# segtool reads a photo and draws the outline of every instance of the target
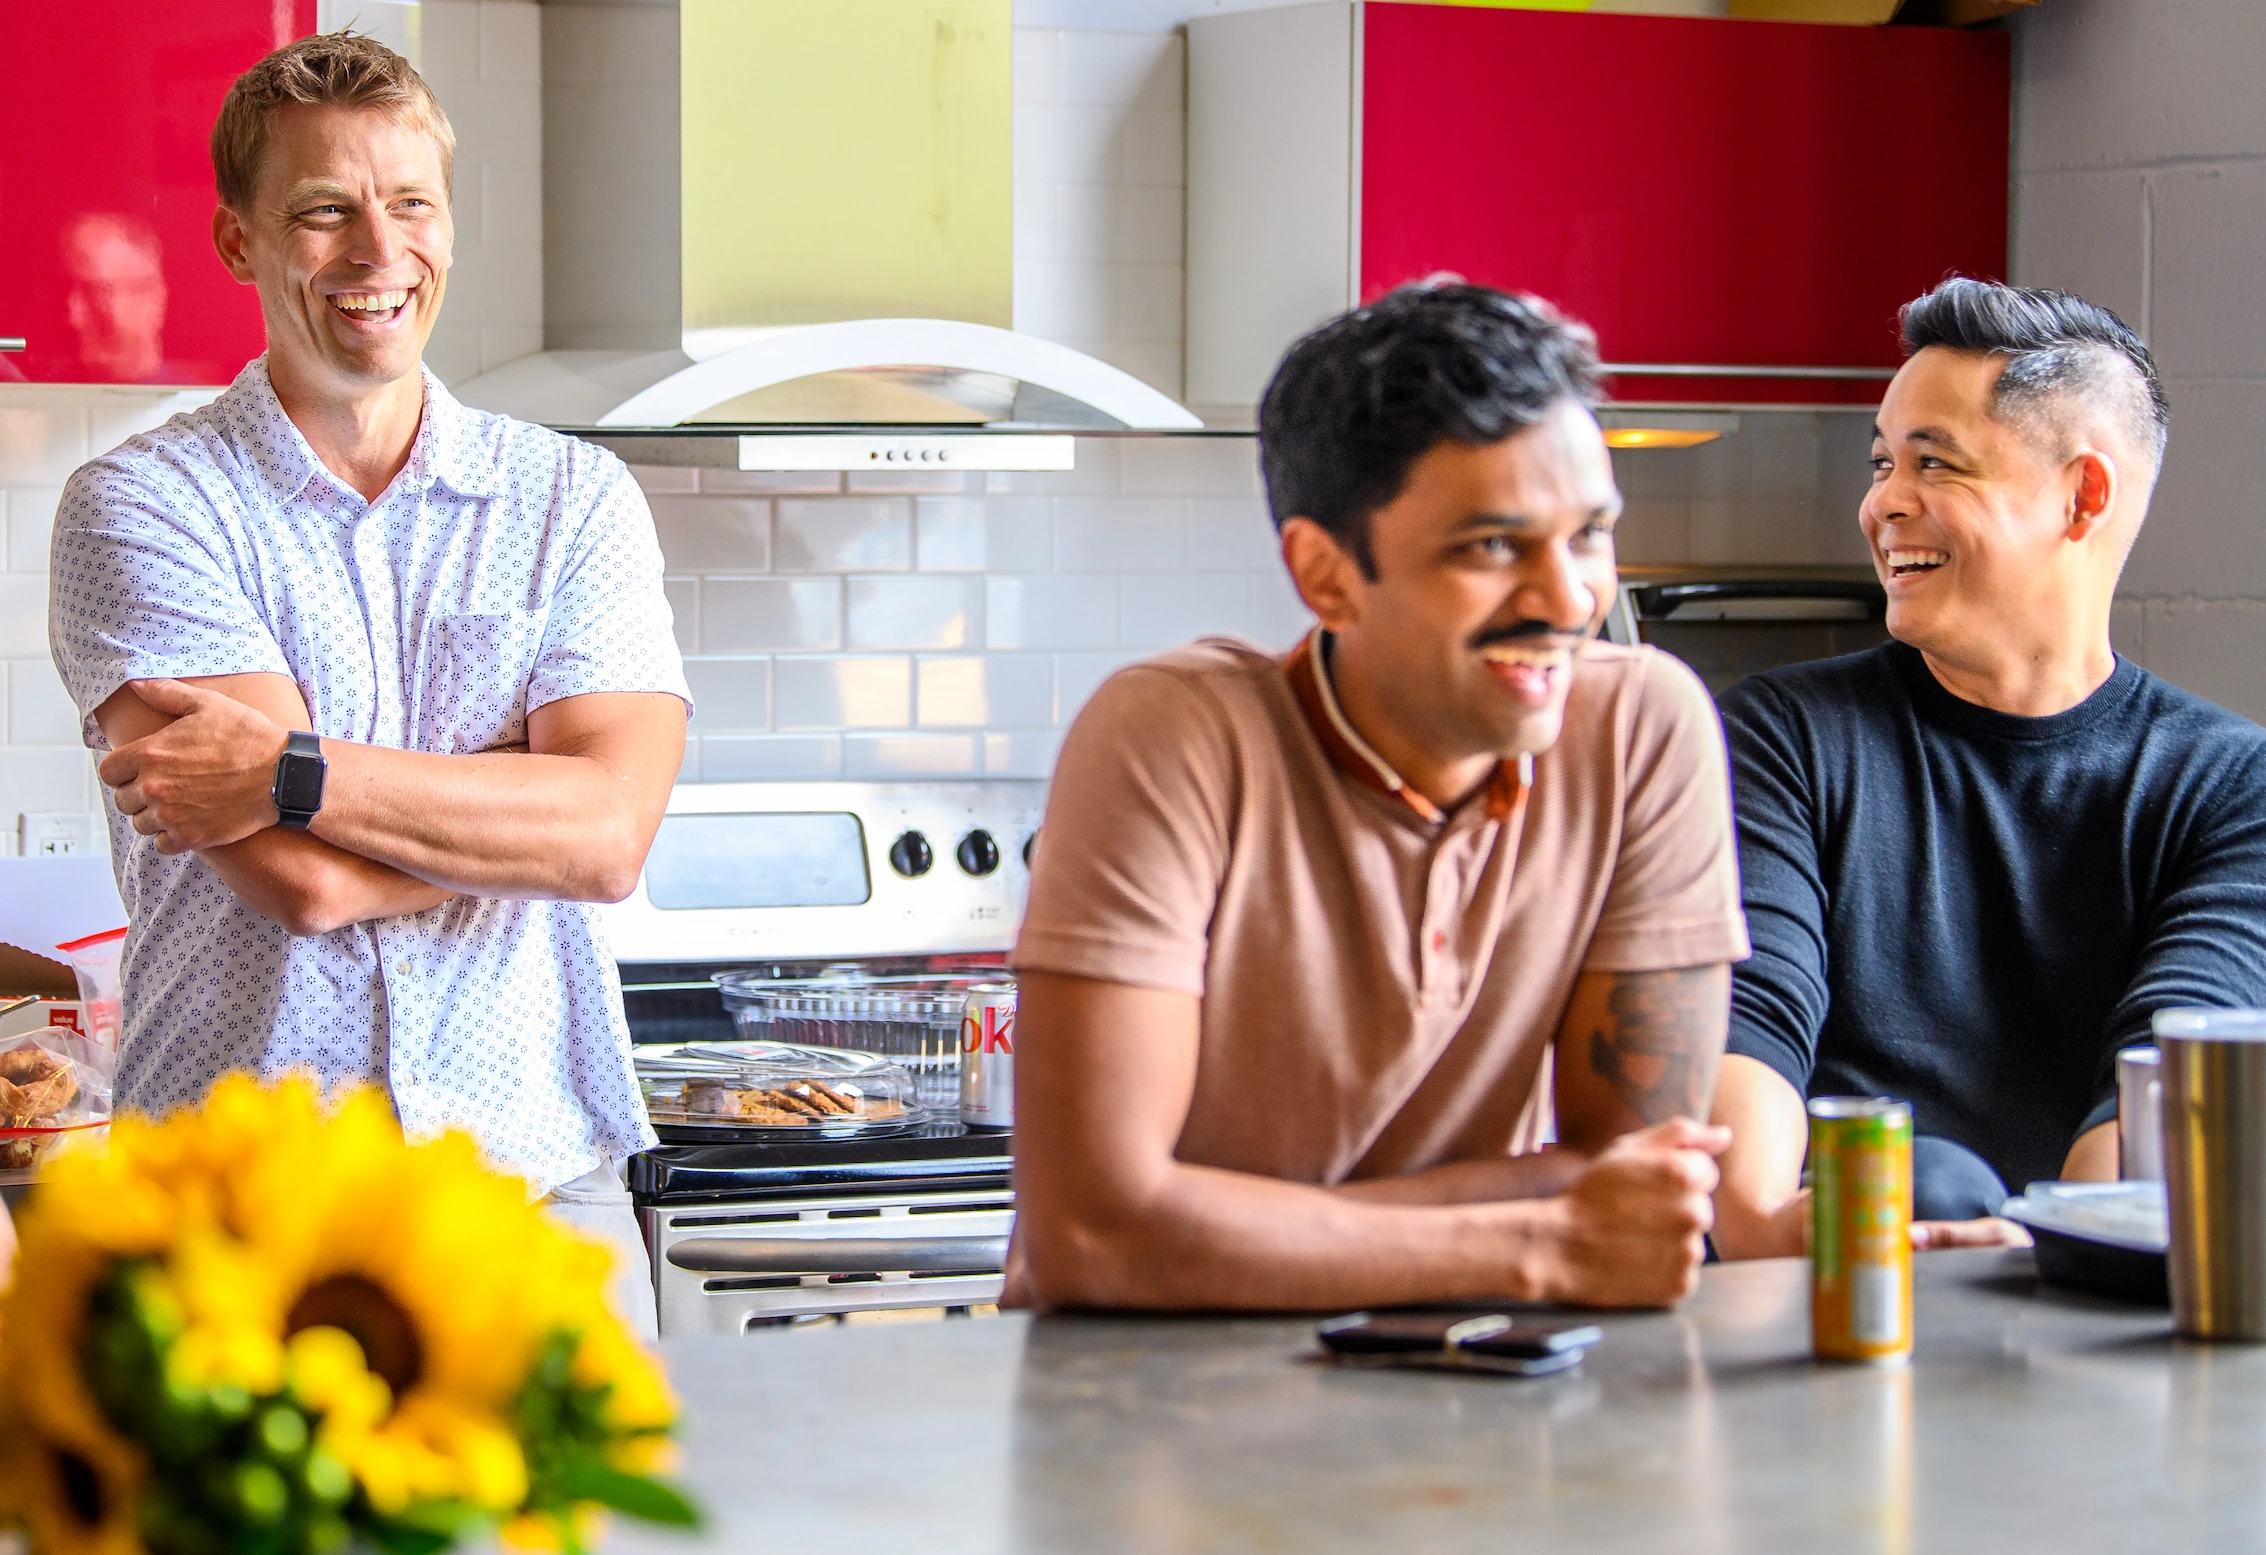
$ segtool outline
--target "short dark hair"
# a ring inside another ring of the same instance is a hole
[[[2087,400],[2117,423],[2134,444],[2160,461],[2168,437],[2169,405],[2152,357],[2136,333],[2111,311],[2068,292],[1953,277],[1907,305],[1900,312],[1902,340],[1907,356],[1930,346],[2007,358],[1993,392],[1993,415],[2011,424],[2054,434],[2066,451],[2067,416],[2057,412],[2054,402],[2071,398]]]
[[[1403,286],[1314,330],[1290,348],[1265,392],[1259,412],[1260,455],[1271,514],[1278,529],[1293,516],[1307,517],[1328,532],[1373,580],[1376,574],[1369,517],[1397,497],[1415,460],[1445,440],[1486,446],[1534,425],[1562,400],[1591,404],[1600,396],[1595,335],[1538,299],[1445,279]]]

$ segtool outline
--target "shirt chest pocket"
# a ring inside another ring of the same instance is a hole
[[[417,708],[413,731],[415,748],[432,753],[463,754],[526,743],[526,691],[542,645],[546,616],[537,610],[495,613],[443,615],[427,619],[420,647]]]

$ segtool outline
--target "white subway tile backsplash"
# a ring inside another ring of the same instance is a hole
[[[1017,259],[1046,260],[1063,257],[1056,251],[1057,196],[1061,186],[1054,183],[1017,183],[1013,189],[1011,252]]]
[[[1185,565],[1185,507],[1174,498],[1061,498],[1056,503],[1056,566],[1068,571],[1172,571]]]
[[[1114,245],[1105,256],[1119,264],[1168,266],[1176,275],[1183,261],[1183,194],[1179,186],[1129,185],[1114,189],[1108,221]]]
[[[1691,544],[1690,501],[1663,497],[1628,497],[1613,532],[1617,559],[1622,564],[1682,564],[1689,560]]]
[[[983,774],[992,777],[1045,778],[1051,775],[1062,742],[1062,731],[1047,729],[992,731],[982,736]]]
[[[980,480],[980,476],[953,470],[932,468],[928,469],[855,469],[844,474],[845,489],[852,494],[891,494],[952,495],[968,492],[972,480]]]
[[[1107,338],[1112,332],[1116,315],[1112,267],[1068,260],[1017,257],[1014,263],[1014,320],[1016,329],[1062,343],[1094,338]]]
[[[911,724],[911,660],[901,657],[838,657],[834,658],[779,658],[773,665],[774,727],[780,731],[905,728]]]
[[[1252,579],[1253,605],[1252,639],[1259,645],[1273,651],[1286,650],[1298,642],[1315,624],[1313,616],[1297,593],[1286,571],[1278,565],[1274,569],[1254,575]]]
[[[8,689],[6,708],[6,740],[12,745],[76,745],[82,741],[78,711],[49,659],[15,659],[6,666]]]
[[[1048,498],[988,497],[922,499],[916,503],[916,566],[924,572],[1036,571],[1050,568],[1053,560],[1052,506]]]
[[[1103,681],[1125,665],[1138,661],[1143,655],[1119,651],[1104,653],[1063,653],[1054,655],[1055,677],[1055,722],[1066,727]]]
[[[696,471],[699,490],[704,493],[726,495],[823,495],[839,493],[843,484],[840,472],[814,471],[745,471],[734,469],[704,468]]]
[[[1111,104],[1018,104],[1012,131],[1015,180],[1073,184],[1107,184],[1122,176],[1123,160],[1119,129],[1124,110]]]
[[[479,48],[479,74],[483,81],[501,84],[532,84],[540,82],[540,10],[534,0],[484,0],[480,7]]]
[[[804,579],[761,579],[707,578],[701,584],[700,647],[706,653],[742,653],[802,649],[829,649],[841,646],[841,582],[835,577]]]
[[[89,458],[109,452],[134,434],[159,426],[173,415],[212,402],[220,391],[214,388],[162,392],[97,390],[85,391]],[[59,485],[69,472],[67,468],[47,484]]]
[[[7,572],[44,573],[48,568],[53,521],[61,495],[60,489],[21,487],[0,493],[0,502],[5,502],[6,554],[0,563]]]
[[[1122,645],[1130,649],[1161,649],[1180,646],[1201,636],[1223,634],[1249,638],[1252,630],[1251,585],[1248,576],[1236,574],[1162,574],[1126,576],[1122,581],[1123,615]]]
[[[760,573],[770,570],[770,503],[760,498],[668,495],[649,498],[666,568],[676,573]]]
[[[74,741],[68,745],[45,746],[11,745],[0,763],[0,832],[14,833],[18,816],[26,812],[88,812],[98,807],[91,754]]]
[[[1115,647],[1118,641],[1118,579],[1113,575],[992,575],[986,577],[986,647],[993,649],[1085,649]]]
[[[853,649],[949,649],[975,645],[983,606],[982,584],[977,578],[946,576],[873,577],[848,579],[846,646]]]
[[[1194,571],[1260,571],[1281,569],[1280,542],[1262,497],[1226,498],[1198,497],[1187,501],[1187,565]]]
[[[0,389],[0,485],[59,487],[72,471],[87,460],[86,408],[72,399],[42,404],[28,388]]]
[[[1054,34],[1059,40],[1059,72],[1054,88],[1060,102],[1143,108],[1177,115],[1183,102],[1180,36],[1171,32],[1142,33],[1077,29]]]
[[[683,669],[696,706],[690,726],[692,734],[699,735],[766,731],[770,726],[770,661],[765,658],[686,658]]]
[[[774,735],[770,736],[710,736],[700,739],[700,782],[826,780],[842,776],[842,745],[839,735]]]
[[[1017,106],[1058,101],[1060,89],[1061,32],[1039,28],[1015,28],[1012,33],[1012,93]]]
[[[911,502],[905,499],[785,499],[777,503],[774,549],[775,567],[782,572],[909,571],[912,559]]]
[[[854,780],[977,776],[981,770],[977,737],[970,735],[850,735],[842,737],[844,777]]]
[[[692,494],[699,490],[699,471],[691,467],[671,466],[649,466],[632,464],[628,466],[631,476],[650,499],[666,494]]]
[[[664,593],[671,612],[673,632],[680,653],[692,653],[698,648],[698,580],[691,578],[672,578],[664,580]]]
[[[0,657],[44,657],[47,653],[47,606],[48,578],[37,574],[0,574]]]
[[[989,654],[946,657],[925,657],[916,661],[916,705],[918,726],[925,728],[979,728],[988,726],[1047,725],[1053,717],[1053,665],[1046,655]]]
[[[1127,114],[1123,122],[1120,165],[1127,180],[1135,184],[1169,185],[1177,189],[1184,184],[1186,163],[1184,119],[1177,112],[1138,110]]]
[[[1255,437],[1201,435],[1121,440],[1122,488],[1126,495],[1256,497],[1264,495]]]
[[[1178,347],[1182,333],[1183,303],[1182,269],[1177,263],[1153,262],[1117,267],[1117,334],[1126,341],[1163,342]]]

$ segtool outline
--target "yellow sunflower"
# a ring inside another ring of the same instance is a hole
[[[19,1276],[0,1323],[11,1343],[1,1364],[17,1407],[5,1411],[38,1438],[0,1461],[0,1494],[39,1522],[42,1549],[113,1548],[54,1533],[75,1510],[129,1506],[145,1469],[134,1447],[110,1428],[79,1371],[90,1294],[122,1257],[151,1260],[149,1288],[180,1320],[165,1361],[168,1386],[237,1389],[258,1398],[286,1391],[319,1420],[316,1443],[346,1469],[381,1515],[429,1502],[461,1502],[504,1518],[529,1500],[529,1470],[511,1413],[542,1351],[561,1332],[575,1334],[574,1383],[609,1388],[603,1410],[614,1468],[645,1474],[661,1464],[675,1404],[657,1366],[606,1307],[611,1252],[560,1228],[528,1200],[525,1183],[486,1168],[465,1135],[410,1146],[383,1096],[360,1088],[327,1105],[311,1078],[267,1084],[240,1075],[217,1083],[204,1106],[155,1124],[121,1120],[106,1154],[58,1158],[25,1216]]]

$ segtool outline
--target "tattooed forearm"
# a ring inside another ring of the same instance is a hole
[[[1730,976],[1728,966],[1714,965],[1672,971],[1618,974],[1613,978],[1604,1013],[1589,1035],[1589,1066],[1647,1126],[1678,1116],[1704,1121],[1708,1116],[1727,1027]]]

